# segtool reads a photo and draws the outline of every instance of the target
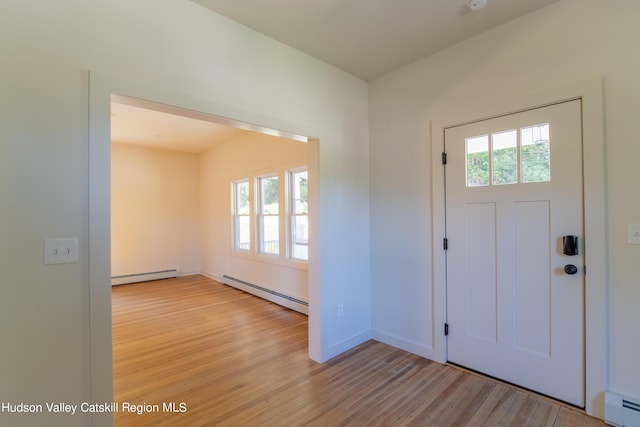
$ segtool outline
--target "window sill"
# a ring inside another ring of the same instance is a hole
[[[235,250],[231,249],[231,255],[236,257],[243,258],[250,261],[266,263],[276,265],[280,267],[299,270],[308,270],[308,262],[303,260],[285,259],[278,255],[262,254],[255,253],[248,251]]]

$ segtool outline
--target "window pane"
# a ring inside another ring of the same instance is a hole
[[[233,248],[237,250],[242,250],[249,251],[251,238],[250,227],[250,218],[249,181],[241,181],[233,182],[232,187],[232,201],[233,227]]]
[[[468,187],[489,185],[489,146],[488,135],[466,138],[467,185]]]
[[[291,173],[292,189],[292,213],[297,214],[308,214],[308,176],[307,171],[300,171]]]
[[[266,177],[260,179],[261,189],[261,213],[266,214],[278,214],[278,177]]]
[[[308,260],[308,216],[304,215],[291,216],[292,226],[292,240],[291,257],[298,259]]]
[[[236,216],[236,249],[246,250],[250,250],[250,220],[249,216]]]
[[[521,129],[521,166],[522,182],[526,183],[550,181],[550,152],[549,129],[549,124],[542,124]]]
[[[249,184],[247,181],[235,183],[236,210],[235,214],[242,215],[249,215]]]
[[[492,156],[493,174],[492,181],[494,185],[511,184],[517,183],[517,130],[511,130],[492,134]]]
[[[261,252],[272,254],[279,254],[279,220],[278,216],[261,216]]]

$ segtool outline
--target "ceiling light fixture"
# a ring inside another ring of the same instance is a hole
[[[486,6],[487,2],[487,0],[467,0],[467,5],[472,11],[476,11],[480,10]]]

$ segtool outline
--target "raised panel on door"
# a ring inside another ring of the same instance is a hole
[[[447,285],[448,357],[449,361],[505,380],[579,406],[584,406],[583,267],[583,236],[581,108],[579,99],[445,129],[445,148],[447,152],[446,180]],[[562,240],[563,235],[579,236],[580,247],[578,256],[563,255]],[[578,272],[572,275],[566,274],[563,267],[567,264],[577,265]]]

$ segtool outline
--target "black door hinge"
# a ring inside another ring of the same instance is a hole
[[[447,238],[443,238],[443,248],[444,250],[448,250],[448,240]]]
[[[442,164],[445,165],[447,164],[447,156],[446,152],[442,152]]]
[[[447,336],[449,335],[449,327],[448,323],[445,323],[444,326],[444,335]]]

